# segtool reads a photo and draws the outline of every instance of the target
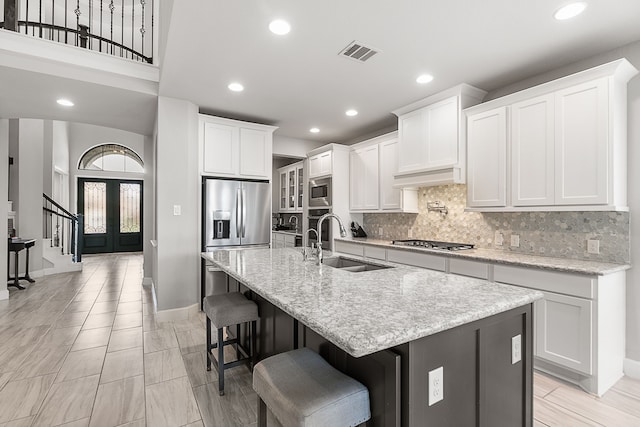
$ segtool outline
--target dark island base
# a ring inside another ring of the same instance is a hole
[[[354,358],[304,325],[299,325],[297,337],[298,345],[308,347],[316,351],[335,367],[364,384],[370,391],[372,417],[366,426],[477,426],[481,427],[512,426],[532,427],[533,423],[533,365],[532,304],[521,307],[363,357]],[[258,343],[259,360],[294,348],[294,319],[255,293],[248,293],[259,304]],[[443,366],[444,400],[428,406],[428,372]],[[511,359],[512,337],[521,334],[521,361],[513,364]],[[229,278],[229,291],[247,291],[246,287]]]

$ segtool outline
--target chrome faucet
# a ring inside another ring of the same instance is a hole
[[[321,233],[322,225],[324,220],[328,218],[335,218],[338,223],[340,231],[340,236],[344,238],[347,236],[346,230],[342,223],[341,219],[336,214],[332,213],[328,213],[321,216],[318,221],[317,226],[317,234]],[[322,243],[318,237],[317,252],[317,265],[320,266],[323,261]]]
[[[292,215],[289,219],[289,224],[290,226],[294,224],[292,223],[295,223],[295,230],[297,233],[298,227],[298,217],[294,215]]]
[[[316,239],[319,243],[319,237],[318,233],[315,229],[311,228],[310,227],[304,235],[303,242],[302,255],[303,253],[303,259],[305,262],[308,258],[307,248],[308,242],[308,235],[310,231],[314,232],[316,236]],[[313,255],[313,251],[311,251],[312,256]]]

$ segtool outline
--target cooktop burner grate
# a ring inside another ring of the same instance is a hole
[[[471,249],[475,248],[473,244],[459,243],[445,242],[426,240],[408,239],[406,240],[393,240],[392,244],[395,245],[406,246],[419,247],[431,249],[435,249],[453,251]]]

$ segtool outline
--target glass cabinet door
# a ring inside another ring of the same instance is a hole
[[[295,193],[296,189],[296,172],[295,168],[288,172],[289,180],[289,190],[288,197],[289,203],[288,208],[292,210],[295,210],[296,197]]]
[[[286,210],[287,208],[287,174],[285,173],[281,173],[280,176],[280,209],[282,210]]]
[[[297,209],[301,211],[303,207],[303,191],[304,187],[303,174],[303,168],[301,167],[297,169],[298,179],[298,189],[297,196],[298,200],[297,205]]]

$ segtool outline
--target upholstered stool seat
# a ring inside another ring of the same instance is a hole
[[[342,373],[330,365],[318,354],[306,348],[302,348],[272,356],[260,362],[255,366],[253,374],[253,388],[258,396],[258,427],[266,427],[266,408],[268,408],[283,426],[356,426],[370,419],[369,393],[366,387],[354,379]]]
[[[256,322],[259,317],[257,305],[239,292],[226,293],[208,296],[204,298],[203,309],[206,315],[206,322],[207,344],[206,350],[207,356],[207,370],[211,370],[212,362],[218,371],[219,381],[219,394],[224,396],[224,370],[243,364],[249,364],[252,370],[254,364],[256,336]],[[240,342],[240,324],[251,322],[250,348],[247,352]],[[234,343],[238,360],[225,363],[223,350],[224,346]],[[224,340],[224,328],[236,324],[236,335],[234,339]],[[211,323],[217,330],[217,343],[211,343]],[[214,359],[211,349],[218,348],[218,360]]]

